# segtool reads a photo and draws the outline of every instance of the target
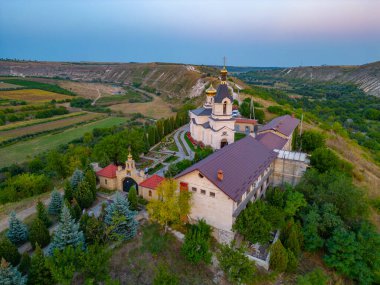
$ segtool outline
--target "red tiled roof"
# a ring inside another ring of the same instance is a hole
[[[273,132],[269,132],[267,133],[259,134],[256,136],[256,140],[260,141],[263,144],[270,149],[277,149],[281,150],[285,145],[287,143],[287,139],[285,139],[277,135],[272,133]]]
[[[165,178],[162,177],[156,174],[154,174],[154,175],[140,183],[139,186],[147,188],[152,189],[154,190]]]
[[[111,164],[96,172],[96,175],[99,176],[110,178],[116,178],[117,165]]]
[[[250,124],[256,125],[257,124],[257,120],[251,119],[242,118],[238,118],[234,121],[237,123],[241,123]]]

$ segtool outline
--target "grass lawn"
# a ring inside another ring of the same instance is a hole
[[[89,132],[96,128],[105,128],[125,123],[127,119],[122,117],[110,117],[84,125],[78,126],[62,132],[43,136],[30,140],[14,144],[0,149],[0,168],[4,167],[13,163],[20,163],[25,161],[40,153],[53,149],[62,144],[66,144],[75,139],[82,137],[84,133]]]
[[[135,284],[144,285],[153,284],[153,280],[158,266],[162,265],[177,276],[179,280],[179,284],[200,285],[205,284],[213,284],[212,280],[214,275],[210,267],[204,264],[194,265],[190,263],[184,258],[180,252],[181,244],[172,234],[160,235],[160,228],[155,224],[148,224],[140,227],[141,234],[139,233],[136,238],[114,250],[111,258],[110,269],[110,273],[113,278],[120,281],[120,284]]]
[[[171,156],[170,156],[164,160],[165,163],[169,163],[174,161],[178,159],[178,157],[174,155],[173,155]]]
[[[150,169],[149,168],[148,174],[151,174],[149,175],[153,174],[164,167],[164,165],[160,163],[157,164],[157,165]]]
[[[239,133],[235,132],[234,138],[236,142],[237,141],[245,137],[247,135],[244,133]]]
[[[189,138],[187,137],[186,132],[184,136],[185,140],[189,146],[192,151],[195,151],[195,147],[194,146],[191,142]]]

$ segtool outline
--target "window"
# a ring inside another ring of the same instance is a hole
[[[215,193],[213,192],[211,192],[209,193],[210,197],[216,198],[215,197]]]
[[[107,184],[107,179],[105,179],[105,184]]]
[[[227,111],[227,102],[224,102],[223,105],[223,115],[226,115]]]
[[[149,190],[148,195],[150,198],[152,196],[152,192],[153,191]]]
[[[196,187],[192,187],[192,191],[195,192],[197,192],[197,188]]]
[[[206,195],[206,191],[201,189],[201,194]]]
[[[205,177],[200,173],[198,173],[199,177],[201,178]]]

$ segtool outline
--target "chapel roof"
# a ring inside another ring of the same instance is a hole
[[[196,170],[198,171],[228,196],[236,202],[248,188],[267,167],[273,162],[277,155],[274,151],[270,150],[261,143],[251,136],[246,136],[246,137],[215,152],[209,156],[183,171],[174,178],[178,178]],[[217,174],[219,170],[223,170],[223,179],[222,181],[217,178]]]
[[[154,175],[149,178],[148,178],[140,183],[139,186],[155,190],[156,188],[165,178],[160,176],[156,174],[154,174]]]
[[[226,84],[220,84],[218,87],[217,92],[215,96],[214,102],[217,103],[222,103],[222,101],[226,98],[228,98],[232,103],[233,99],[229,92],[228,85]]]
[[[117,165],[111,164],[96,172],[96,175],[108,178],[116,178]]]

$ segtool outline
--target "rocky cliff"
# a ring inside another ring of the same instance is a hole
[[[195,97],[200,95],[207,83],[206,75],[214,70],[201,66],[193,66],[177,64],[153,63],[77,63],[55,62],[39,62],[17,61],[0,61],[0,75],[29,76],[59,78],[89,82],[99,82],[121,84],[141,84],[141,87],[148,87],[153,88],[168,98],[174,98]]]
[[[360,66],[331,66],[309,67],[286,68],[280,71],[278,75],[287,78],[297,78],[320,81],[333,81],[347,83],[354,83],[360,88],[368,94],[380,97],[380,61]]]

